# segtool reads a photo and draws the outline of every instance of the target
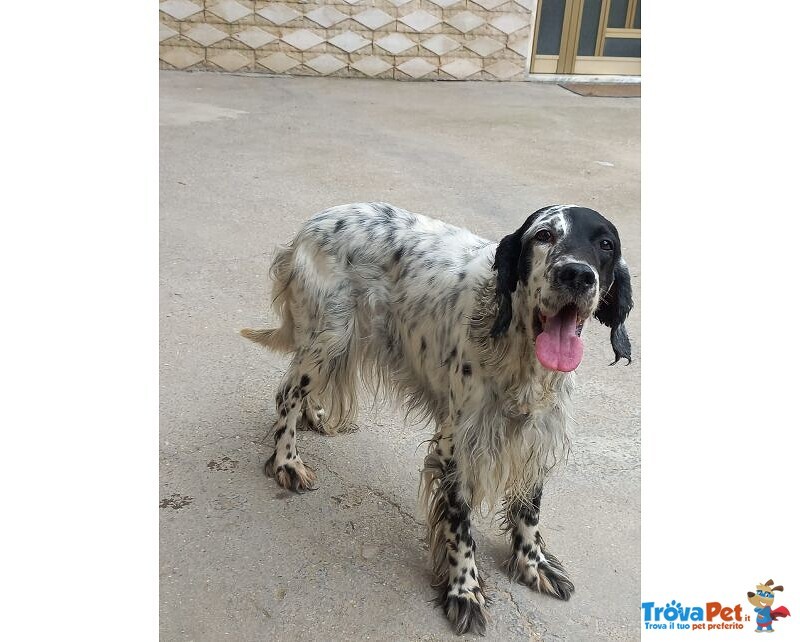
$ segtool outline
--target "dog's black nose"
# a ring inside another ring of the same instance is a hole
[[[578,292],[582,292],[588,289],[595,284],[596,280],[595,274],[593,270],[588,264],[575,262],[561,265],[557,270],[555,276],[557,283]]]

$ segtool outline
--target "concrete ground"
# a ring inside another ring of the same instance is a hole
[[[452,640],[449,624],[432,602],[422,522],[415,512],[418,474],[428,433],[393,408],[363,411],[358,432],[335,437],[299,432],[299,453],[318,472],[318,491],[299,496],[281,490],[261,472],[271,448],[263,439],[274,419],[273,394],[287,361],[239,337],[237,329],[265,322],[269,317],[267,271],[274,246],[289,239],[306,217],[326,207],[347,202],[381,200],[458,224],[494,240],[514,230],[533,210],[551,203],[581,203],[606,213],[619,228],[639,299],[639,99],[583,98],[556,86],[527,83],[416,83],[305,78],[242,77],[204,73],[161,72],[161,459],[160,536],[161,636],[163,640]],[[572,457],[546,486],[542,520],[547,545],[565,563],[578,590],[567,604],[510,583],[500,567],[507,545],[490,518],[477,521],[478,560],[494,599],[487,640],[558,640],[639,639],[640,480],[639,437],[639,315],[635,309],[628,325],[635,351],[631,367],[607,367],[612,358],[607,329],[594,322],[585,329],[586,354],[579,370]]]

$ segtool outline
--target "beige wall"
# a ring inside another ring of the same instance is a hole
[[[526,76],[526,63],[530,54],[531,8],[534,0],[314,0],[304,2],[226,0],[168,0],[160,2],[160,58],[162,69],[201,69],[308,75],[391,78],[406,80],[449,79],[520,80]]]

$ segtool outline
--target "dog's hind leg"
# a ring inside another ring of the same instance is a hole
[[[459,483],[453,451],[453,430],[445,425],[435,436],[429,453],[426,457],[422,477],[423,499],[428,504],[428,535],[433,564],[434,586],[438,592],[438,601],[459,635],[471,631],[484,635],[488,612],[486,608],[487,602],[483,581],[478,571],[475,557],[476,545],[471,533],[470,509]]]
[[[311,489],[316,478],[315,474],[302,460],[297,451],[296,434],[298,423],[312,395],[318,392],[323,383],[318,369],[313,366],[313,361],[309,359],[307,351],[301,350],[295,354],[292,363],[276,396],[276,406],[278,417],[275,428],[275,450],[265,465],[265,473],[270,477],[274,477],[281,487],[296,491]]]
[[[288,268],[284,265],[292,261],[292,277],[276,278],[276,283],[286,283],[286,287],[280,290],[283,303],[282,318],[292,320],[291,332],[282,327],[280,331],[287,337],[291,334],[291,343],[295,352],[276,399],[278,418],[275,434],[275,450],[264,471],[283,487],[298,490],[311,488],[315,475],[302,461],[296,448],[296,430],[301,419],[306,426],[326,434],[334,434],[343,426],[347,426],[355,413],[357,368],[358,362],[357,301],[347,281],[335,279],[329,274],[333,258],[313,247],[295,247],[295,254],[288,256],[282,253],[275,263],[280,269],[272,269],[281,276]]]
[[[505,505],[505,523],[510,531],[512,539],[512,551],[506,565],[512,578],[540,592],[549,594],[563,600],[568,600],[575,589],[560,561],[545,549],[545,545],[539,530],[540,509],[542,494],[542,486],[536,486],[526,500],[511,498],[507,499]]]

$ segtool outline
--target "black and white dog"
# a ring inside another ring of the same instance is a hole
[[[295,432],[300,424],[331,434],[355,421],[357,382],[392,393],[437,426],[422,470],[421,499],[425,504],[434,578],[445,613],[458,632],[484,632],[487,612],[483,580],[478,570],[470,524],[470,510],[502,501],[505,525],[513,543],[508,565],[511,576],[536,590],[567,600],[575,589],[560,562],[546,549],[539,530],[540,501],[547,472],[566,453],[570,390],[584,349],[580,336],[583,323],[592,316],[611,328],[611,343],[616,359],[630,359],[631,349],[624,322],[632,307],[631,285],[616,227],[596,211],[571,205],[546,207],[532,214],[517,231],[494,243],[447,224],[382,203],[344,205],[326,210],[309,219],[288,247],[279,250],[271,267],[275,308],[283,323],[278,329],[243,330],[242,335],[275,350],[294,353],[276,400],[275,451],[266,463],[266,472],[287,490],[311,489],[316,476],[297,453]]]

